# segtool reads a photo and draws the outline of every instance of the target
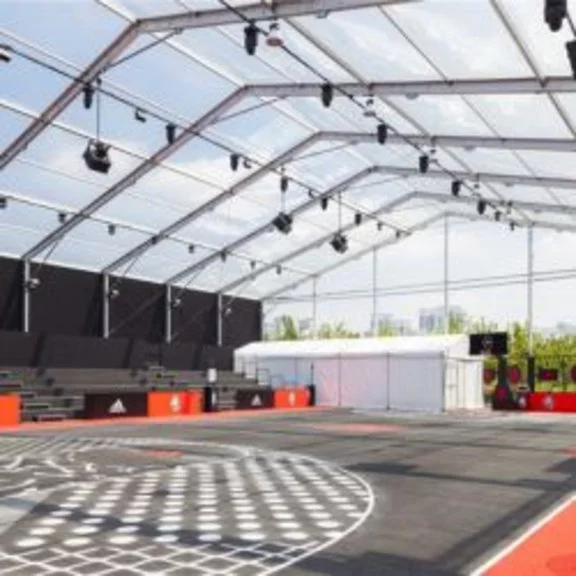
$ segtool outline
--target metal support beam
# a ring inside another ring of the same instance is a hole
[[[318,332],[317,321],[317,278],[315,275],[312,280],[312,338],[316,340]]]
[[[528,356],[533,356],[534,349],[533,342],[533,295],[534,273],[534,226],[528,226],[527,229],[527,318],[528,348]]]
[[[222,348],[223,342],[223,318],[224,314],[223,301],[223,295],[220,291],[217,295],[217,327],[216,325],[217,333],[217,346]]]
[[[449,335],[450,331],[449,320],[450,322],[449,301],[449,218],[450,218],[449,214],[444,214],[444,279],[444,333]]]
[[[311,280],[325,275],[352,261],[359,259],[375,250],[380,250],[386,246],[393,245],[405,238],[418,231],[426,228],[432,224],[443,218],[444,214],[440,213],[426,219],[410,228],[410,234],[405,235],[398,239],[395,235],[343,258],[336,263],[317,271],[310,275],[294,282],[262,297],[261,301],[267,301],[275,299],[283,293],[290,291]]]
[[[379,330],[378,319],[378,297],[377,293],[378,287],[378,251],[375,246],[372,253],[372,300],[372,336],[377,338]]]
[[[280,19],[317,14],[322,15],[327,15],[332,12],[351,10],[376,6],[386,4],[390,5],[411,2],[416,0],[283,0],[279,2],[260,2],[236,7],[245,19],[253,21],[258,21],[270,19]],[[184,30],[193,28],[214,27],[242,23],[242,19],[232,11],[223,8],[215,10],[192,11],[176,14],[147,18],[141,21],[141,32],[146,33],[154,33],[175,30]]]
[[[370,83],[369,90],[365,83],[355,82],[338,84],[334,93],[334,97],[342,97],[344,93],[356,96],[367,96],[368,92],[373,95],[386,97],[395,96],[404,96],[415,98],[422,96],[464,95],[535,94],[562,93],[576,93],[576,83],[572,77],[568,76],[548,78],[544,83],[535,78],[509,78],[485,80],[427,81],[403,82],[380,82]],[[247,89],[250,95],[258,97],[276,98],[319,97],[321,93],[321,82],[311,83],[276,83],[253,85],[249,85]]]
[[[491,173],[482,173],[472,174],[468,172],[454,171],[450,174],[437,170],[431,170],[426,173],[425,177],[434,179],[449,180],[453,178],[465,181],[469,181],[473,178],[480,183],[499,183],[513,186],[517,185],[569,189],[576,189],[576,180],[564,178],[546,177]],[[414,176],[418,177],[422,176],[417,167],[413,168],[400,167],[396,166],[377,166],[373,170],[378,173],[389,174],[406,177]]]
[[[23,262],[22,285],[21,287],[23,299],[22,314],[22,331],[27,334],[30,330],[30,294],[29,283],[31,276],[31,261],[25,259]]]
[[[271,224],[267,223],[224,247],[221,251],[210,255],[196,263],[188,267],[175,275],[167,281],[173,284],[176,283],[216,261],[219,257],[222,251],[229,253],[234,252],[243,246],[271,230]],[[293,219],[318,203],[319,199],[323,197],[329,197],[345,190],[351,186],[365,178],[371,173],[370,169],[364,169],[341,182],[335,186],[322,193],[318,198],[308,199],[290,213]],[[277,265],[277,261],[266,265],[268,271]]]
[[[167,284],[165,294],[165,343],[170,344],[172,340],[172,286],[169,284]]]
[[[105,48],[84,70],[42,113],[40,117],[32,122],[12,143],[7,146],[0,156],[0,171],[4,168],[38,136],[60,113],[67,108],[82,91],[86,83],[90,83],[116,59],[128,46],[134,42],[138,35],[139,23],[134,23],[127,26],[114,41]]]
[[[104,273],[102,276],[102,336],[105,340],[109,337],[110,331],[110,296],[109,298],[110,290],[110,276]]]
[[[257,277],[272,270],[277,266],[294,259],[306,253],[315,248],[319,248],[329,242],[335,233],[331,232],[279,258],[272,264],[267,265],[240,278],[230,283],[224,287],[220,288],[220,292],[224,293],[228,293],[246,283],[254,281]],[[410,201],[413,197],[413,193],[408,193],[386,203],[370,214],[372,218],[377,217],[379,214],[392,211],[395,208]],[[340,229],[343,234],[356,227],[356,223],[352,222]]]
[[[199,119],[178,135],[172,144],[168,144],[142,163],[130,173],[85,207],[79,212],[29,250],[23,257],[28,258],[33,258],[64,236],[91,215],[115,198],[125,190],[133,185],[141,178],[148,173],[157,165],[183,146],[228,110],[237,104],[244,96],[243,91],[239,89],[232,93]],[[107,273],[112,270],[107,269],[103,271]]]

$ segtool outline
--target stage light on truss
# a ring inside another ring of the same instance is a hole
[[[276,273],[277,275],[281,275],[282,273],[282,268],[279,264],[276,268]]]
[[[245,49],[248,55],[252,56],[255,54],[258,43],[258,34],[259,32],[256,26],[252,23],[244,28],[244,41]]]
[[[370,97],[367,97],[363,112],[364,117],[369,118],[375,118],[376,116],[375,105],[373,96],[368,96]]]
[[[513,206],[513,202],[512,201],[508,201],[506,204],[506,214],[509,215],[511,214]]]
[[[358,212],[356,212],[354,218],[354,222],[356,226],[360,226],[362,223],[363,217],[362,213]]]
[[[281,33],[279,21],[272,21],[269,26],[269,33],[266,39],[266,44],[271,47],[281,47],[285,44]]]
[[[180,308],[182,304],[182,302],[181,298],[177,297],[176,297],[172,299],[170,303],[171,307],[174,309]]]
[[[120,290],[116,287],[111,287],[107,295],[110,301],[118,298],[120,295]]]
[[[232,153],[230,156],[230,167],[233,172],[237,171],[239,166],[240,159],[240,155],[236,153]]]
[[[95,89],[91,84],[86,84],[83,89],[83,102],[84,108],[88,110],[92,107],[94,99]]]
[[[6,63],[10,63],[12,58],[10,53],[12,52],[12,48],[8,45],[4,44],[0,44],[0,61]]]
[[[544,17],[545,21],[553,33],[558,31],[562,28],[563,20],[568,16],[567,0],[545,0]]]
[[[26,289],[29,291],[33,291],[37,289],[41,284],[40,278],[36,277],[32,277],[27,280],[26,285]]]
[[[286,235],[290,233],[292,229],[293,219],[290,215],[283,212],[280,212],[272,222],[273,226],[280,232]]]
[[[566,43],[566,47],[569,61],[571,68],[573,76],[576,80],[576,40],[573,40]]]
[[[108,233],[110,236],[114,236],[116,233],[116,229],[117,231],[116,225],[112,224],[109,224],[108,227]]]
[[[330,242],[331,247],[339,254],[344,254],[348,249],[348,241],[346,237],[341,232],[337,232]]]
[[[223,263],[226,262],[228,255],[226,251],[227,250],[222,250],[220,254],[220,258]]]
[[[136,108],[134,112],[134,119],[139,122],[142,123],[146,123],[147,119],[145,114],[143,110],[139,108]]]
[[[289,184],[289,179],[287,176],[283,175],[282,175],[280,179],[280,187],[282,192],[286,192],[288,190]]]
[[[6,209],[8,204],[8,200],[7,197],[3,196],[0,196],[0,209]]]
[[[388,135],[388,128],[387,124],[384,123],[380,123],[377,127],[377,140],[379,144],[383,145],[386,143]]]
[[[166,139],[169,144],[173,144],[176,138],[176,132],[177,128],[175,124],[173,123],[168,123],[165,128],[166,134]]]
[[[509,227],[512,232],[515,231],[516,225],[517,224],[513,221],[510,221],[509,226]]]
[[[188,247],[188,252],[189,254],[193,254],[195,252],[195,248],[196,248],[194,244],[189,244]]]
[[[430,157],[428,155],[424,154],[419,157],[419,172],[423,174],[427,173],[429,168],[430,161]]]
[[[252,167],[252,163],[249,158],[244,157],[243,162],[243,167],[246,169],[251,169]]]
[[[320,205],[322,210],[327,210],[329,201],[329,198],[327,197],[322,197],[320,201]]]
[[[251,262],[250,260],[250,266],[251,270],[255,270],[255,269],[257,265],[256,261],[252,260]]]
[[[383,222],[379,221],[377,223],[377,229],[378,231],[382,231],[384,227],[384,226]]]
[[[330,83],[326,83],[322,85],[321,94],[321,99],[324,107],[329,108],[332,102],[333,98],[333,88]]]
[[[460,194],[462,183],[461,181],[456,180],[452,182],[451,187],[451,192],[452,196],[457,197],[460,195]]]
[[[477,205],[477,211],[479,215],[484,215],[487,205],[486,201],[483,199],[479,199]]]
[[[111,161],[108,153],[110,146],[100,141],[91,139],[88,144],[83,156],[86,165],[90,170],[101,173],[106,174],[108,173],[111,167]]]
[[[494,218],[496,222],[499,222],[501,220],[502,214],[500,210],[496,210],[494,213]]]
[[[65,223],[67,218],[67,214],[64,212],[59,212],[58,215],[58,221],[60,224],[64,224]]]

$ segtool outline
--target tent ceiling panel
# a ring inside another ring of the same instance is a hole
[[[296,19],[307,30],[325,44],[329,45],[332,51],[342,60],[357,70],[360,75],[370,80],[395,81],[438,79],[436,72],[417,51],[405,39],[400,33],[384,16],[378,8],[370,8],[347,13],[334,13],[326,20],[313,17],[305,17]]]
[[[482,115],[489,120],[491,125],[501,137],[564,138],[570,138],[571,134],[564,124],[548,98],[544,95],[525,95],[480,95],[468,96],[469,100]]]
[[[293,282],[300,280],[304,276],[289,270],[282,269],[279,275],[275,269],[260,276],[256,282],[238,287],[230,292],[230,295],[234,297],[248,297],[256,299],[260,299],[267,294]]]
[[[0,214],[0,255],[18,257],[30,247],[39,241],[46,233],[36,228],[26,227],[7,219]]]
[[[335,130],[340,130],[345,131],[357,128],[353,117],[346,117],[344,113],[334,113],[341,109],[340,101],[336,100],[330,109],[323,107],[317,97],[303,97],[301,98],[289,98],[282,101],[282,106],[294,113],[298,118],[315,126],[320,130],[330,131]]]
[[[534,202],[543,202],[554,203],[554,199],[549,196],[544,188],[531,186],[507,186],[496,183],[492,185],[506,200]]]
[[[460,148],[452,150],[454,154],[464,162],[475,172],[485,172],[529,175],[529,172],[519,159],[513,152],[505,150],[499,150],[484,148],[477,148],[470,150]]]
[[[560,177],[576,179],[576,166],[575,155],[570,153],[542,151],[521,151],[519,154],[535,173],[542,176]]]
[[[15,114],[1,107],[1,101],[0,104],[0,149],[6,146],[25,129],[29,121],[23,117]]]
[[[177,14],[186,11],[186,8],[176,0],[155,0],[147,2],[143,2],[139,0],[115,0],[112,2],[106,0],[106,3],[120,8],[130,13],[136,18],[144,18],[172,14]],[[202,0],[197,4],[197,0],[189,5],[199,9],[214,9],[222,5],[216,0]]]
[[[444,0],[429,0],[424,3],[417,3],[400,7],[389,7],[385,9],[397,23],[442,72],[447,78],[454,79],[470,78],[518,77],[529,75],[530,71],[524,61],[520,52],[493,10],[489,2],[448,2]],[[537,11],[541,11],[540,5]]]

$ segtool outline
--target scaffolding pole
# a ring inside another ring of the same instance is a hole
[[[528,260],[527,265],[527,322],[528,344],[528,353],[529,357],[533,357],[533,295],[534,273],[534,240],[533,238],[534,228],[531,224],[527,229],[527,240],[528,244],[527,249]]]
[[[444,333],[449,335],[450,329],[450,312],[449,308],[450,304],[449,299],[449,216],[447,213],[444,218],[444,292],[444,311],[443,315],[444,325]]]
[[[373,279],[372,286],[373,290],[372,301],[372,336],[377,338],[378,334],[378,321],[377,317],[378,313],[378,299],[377,295],[378,287],[378,252],[376,248],[374,248],[372,253],[373,257]]]
[[[30,290],[29,283],[31,276],[31,264],[30,260],[26,259],[23,262],[23,269],[22,284],[23,296],[22,319],[22,326],[24,334],[30,332]]]
[[[317,338],[317,277],[315,276],[312,280],[312,338],[315,339]]]
[[[222,293],[218,293],[217,298],[217,346],[222,348],[223,342],[223,313],[224,315],[223,306],[223,297]]]
[[[169,284],[166,285],[165,302],[165,343],[170,344],[172,340],[172,286]]]
[[[102,336],[105,340],[109,337],[110,327],[110,298],[109,294],[110,290],[110,276],[107,274],[103,274],[102,277]]]

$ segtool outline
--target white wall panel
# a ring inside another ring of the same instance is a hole
[[[385,355],[378,357],[360,357],[354,358],[344,356],[341,360],[341,406],[346,407],[368,409],[388,409],[388,403],[388,359]]]

